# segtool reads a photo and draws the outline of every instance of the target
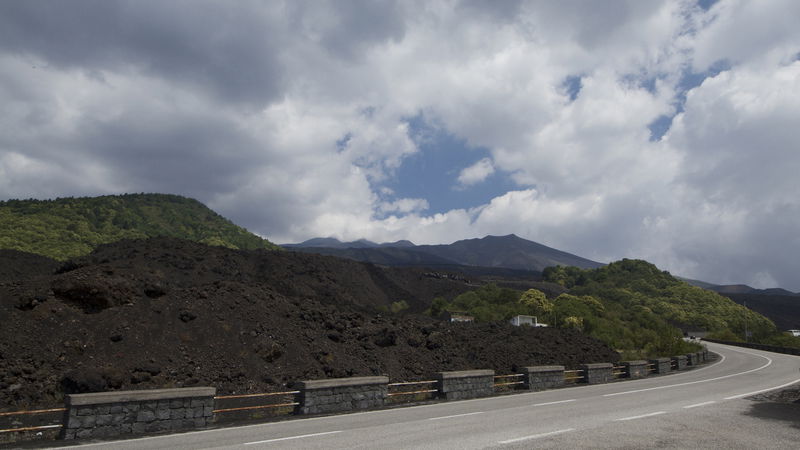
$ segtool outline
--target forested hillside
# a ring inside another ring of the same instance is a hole
[[[146,238],[160,236],[180,238],[209,244],[241,249],[277,249],[278,247],[234,224],[196,200],[175,195],[157,194],[124,194],[126,195],[79,198],[61,198],[54,200],[11,200],[0,202],[0,248],[18,250],[43,255],[60,260],[87,254],[98,245],[128,238]]]
[[[565,293],[549,297],[536,289],[520,292],[489,285],[472,292],[462,294],[450,301],[440,298],[434,300],[430,311],[433,316],[444,310],[469,312],[479,321],[507,320],[515,314],[530,314],[553,327],[578,329],[606,343],[622,353],[625,359],[672,355],[687,351],[687,344],[682,339],[681,329],[706,330],[716,337],[731,340],[743,339],[747,330],[752,341],[790,346],[800,343],[780,334],[769,319],[718,294],[686,283],[644,261],[625,259],[596,269],[584,269],[558,266],[545,269],[543,276],[545,282],[557,283],[569,290]]]
[[[754,340],[762,340],[774,335],[777,331],[775,326],[769,319],[714,292],[687,284],[646,261],[624,259],[598,269],[584,270],[573,267],[554,267],[546,269],[543,274],[544,279],[567,287],[572,295],[596,297],[606,304],[614,303],[624,310],[641,310],[652,313],[681,328],[700,329],[719,334],[731,334],[744,337],[746,327]]]

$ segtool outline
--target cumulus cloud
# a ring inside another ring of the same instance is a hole
[[[483,181],[495,172],[494,166],[490,158],[483,158],[467,168],[462,169],[457,178],[458,187],[463,188]]]
[[[174,2],[77,0],[70,2],[0,2],[0,199],[133,192],[170,192],[195,197],[249,229],[281,243],[319,236],[440,243],[490,234],[514,234],[602,261],[640,256],[676,273],[713,282],[746,282],[763,288],[774,283],[797,291],[800,209],[797,198],[800,158],[793,138],[800,114],[800,32],[792,20],[799,15],[798,2],[721,0],[706,11],[691,0],[659,2],[508,1],[243,1],[232,5],[211,1]],[[398,175],[409,159],[425,162],[424,144],[411,119],[419,116],[464,144],[463,153],[481,149],[481,156],[461,155],[444,177],[466,196],[500,180],[512,188],[464,207],[434,208],[432,198],[387,187],[425,182]],[[654,140],[649,125],[660,120],[669,125],[662,139]]]

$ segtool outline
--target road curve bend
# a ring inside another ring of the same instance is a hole
[[[795,448],[800,440],[800,404],[777,404],[755,401],[750,396],[800,383],[800,357],[710,343],[708,349],[720,355],[718,362],[692,370],[668,375],[608,384],[574,387],[546,391],[323,417],[316,417],[255,425],[75,446],[81,448],[147,449],[377,449],[584,448]]]

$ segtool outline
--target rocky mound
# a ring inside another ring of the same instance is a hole
[[[50,405],[61,401],[64,393],[200,385],[216,386],[220,393],[262,392],[287,388],[296,380],[382,374],[393,380],[426,380],[434,371],[492,367],[500,373],[512,373],[518,366],[557,363],[573,367],[580,363],[618,360],[617,353],[600,342],[569,330],[517,328],[504,324],[448,324],[413,314],[395,316],[378,314],[373,307],[404,299],[419,311],[437,295],[451,296],[470,288],[464,281],[428,277],[416,269],[385,269],[367,264],[314,255],[264,251],[237,251],[171,239],[154,239],[142,241],[126,241],[101,247],[91,255],[67,262],[56,270],[48,259],[29,266],[15,263],[30,256],[13,252],[0,253],[0,267],[17,266],[18,271],[0,271],[0,409]]]

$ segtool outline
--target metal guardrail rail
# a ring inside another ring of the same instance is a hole
[[[411,391],[402,391],[390,392],[386,395],[389,397],[396,397],[408,395],[429,394],[438,392],[438,389],[419,389]],[[419,381],[403,382],[389,383],[388,385],[390,389],[394,387],[405,386],[418,386],[435,384],[438,382],[435,380],[429,380],[425,381]]]
[[[564,370],[564,377],[565,381],[574,383],[585,378],[583,374],[584,374],[585,370]]]
[[[494,376],[495,383],[494,384],[495,387],[501,387],[508,386],[521,385],[525,383],[524,381],[498,382],[498,380],[518,378],[523,376],[526,374],[512,374],[508,375],[498,375]]]
[[[274,403],[240,407],[215,409],[212,413],[223,413],[227,412],[251,410],[284,407],[295,406],[299,405],[299,402],[293,401],[294,402]],[[281,396],[286,396],[299,394],[301,391],[287,391],[283,392],[260,393],[250,394],[229,395],[221,396],[215,396],[214,400],[238,399],[242,399],[262,397]]]
[[[6,412],[0,412],[0,417],[25,416],[42,414],[66,411],[66,408],[60,407],[58,408],[52,408],[36,410],[29,410]],[[63,428],[63,424],[52,424],[48,425],[17,427],[0,429],[0,433],[5,433],[29,431],[34,431],[59,428]]]

